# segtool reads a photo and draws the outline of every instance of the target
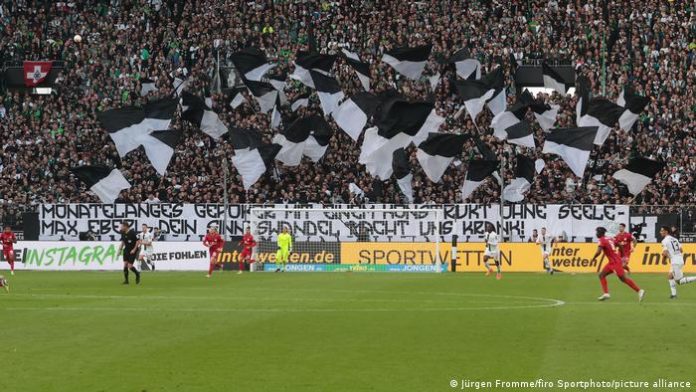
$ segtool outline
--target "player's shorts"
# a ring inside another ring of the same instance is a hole
[[[12,258],[14,258],[14,250],[9,249],[11,250],[3,250],[3,254],[4,260],[8,260]]]
[[[130,251],[124,250],[123,259],[123,261],[127,263],[132,264],[136,261],[137,255],[136,253],[131,253]]]
[[[244,248],[242,251],[240,256],[242,260],[246,260],[244,259],[249,258],[252,256],[252,250],[249,248]]]
[[[496,260],[498,260],[500,256],[500,251],[498,250],[490,250],[486,249],[484,253],[484,257],[490,257]]]
[[[674,281],[675,280],[681,280],[684,276],[683,272],[684,264],[671,264],[671,267],[670,272],[672,273]]]
[[[219,255],[220,255],[221,251],[220,249],[210,249],[210,262],[213,263],[217,263]]]
[[[613,262],[604,266],[602,270],[603,273],[609,273],[607,274],[616,273],[617,277],[622,277],[625,275],[625,271],[623,267],[622,263],[617,263]]]

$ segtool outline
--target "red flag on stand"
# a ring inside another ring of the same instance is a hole
[[[24,74],[23,72],[25,85],[28,87],[34,87],[43,82],[49,74],[52,67],[52,61],[24,61],[23,66]]]

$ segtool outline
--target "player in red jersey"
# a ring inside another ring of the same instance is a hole
[[[15,253],[13,247],[17,240],[15,235],[12,231],[10,226],[5,226],[3,231],[0,235],[0,241],[2,244],[3,257],[8,263],[10,265],[11,275],[14,275],[14,271]]]
[[[614,237],[614,241],[618,248],[622,263],[622,268],[630,273],[629,262],[631,254],[637,241],[630,232],[626,231],[626,226],[623,222],[619,226],[619,231]]]
[[[253,262],[252,258],[253,248],[257,245],[249,227],[247,227],[244,235],[241,242],[242,248],[243,248],[239,258],[239,274],[243,273],[244,265],[244,261]]]
[[[204,238],[203,245],[209,248],[210,258],[210,262],[209,269],[208,273],[206,277],[210,278],[215,267],[218,263],[217,262],[218,257],[223,249],[224,241],[222,237],[218,232],[218,224],[213,224],[208,228],[208,233]]]
[[[596,235],[598,239],[598,248],[592,259],[593,263],[597,258],[603,252],[608,262],[601,271],[599,275],[603,293],[598,299],[601,301],[611,298],[608,288],[606,277],[614,272],[622,282],[626,284],[639,294],[639,302],[642,301],[645,295],[645,291],[639,288],[633,280],[626,276],[620,257],[616,250],[613,240],[606,236],[606,230],[603,226],[596,229]]]

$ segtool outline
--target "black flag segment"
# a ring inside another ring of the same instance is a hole
[[[461,192],[463,201],[466,201],[479,186],[498,169],[499,162],[495,160],[472,160],[469,165],[466,175],[465,181],[462,187]]]
[[[392,67],[399,73],[412,80],[416,80],[420,78],[422,74],[432,49],[432,45],[422,45],[424,46],[412,47],[406,47],[396,48],[385,52],[381,60]]]
[[[627,131],[630,130],[638,119],[639,115],[649,103],[651,99],[636,94],[630,86],[626,86],[622,92],[617,102],[618,105],[624,107],[625,109],[619,119],[619,124],[622,129]]]
[[[400,148],[394,151],[392,159],[392,167],[395,178],[396,176],[397,183],[403,194],[410,203],[413,202],[413,193],[412,180],[413,176],[411,172],[411,166],[408,157],[404,148]]]
[[[257,48],[250,47],[234,53],[233,53],[230,58],[237,70],[242,74],[244,79],[254,81],[261,81],[262,77],[270,70],[276,66],[276,64],[268,62],[264,53]]]
[[[184,91],[181,98],[182,112],[182,119],[190,122],[198,126],[200,130],[217,140],[228,131],[227,126],[220,120],[218,116],[205,101],[203,98]]]
[[[631,160],[625,168],[614,173],[613,178],[625,184],[631,194],[636,195],[640,193],[665,167],[665,163],[645,158],[636,158]]]
[[[591,127],[569,128],[562,128],[552,129],[550,133],[546,136],[543,152],[559,155],[568,165],[575,174],[579,177],[583,177],[584,173],[590,153],[594,145],[594,141],[598,131],[598,127],[595,126]]]
[[[123,175],[118,169],[114,169],[103,166],[79,166],[69,170],[80,180],[85,183],[90,190],[96,194],[103,203],[111,204],[117,199],[121,190],[129,189],[130,185]]]
[[[306,117],[297,119],[282,133],[274,136],[273,143],[281,146],[281,150],[277,154],[276,159],[288,166],[296,166],[300,164],[302,156],[306,156],[316,162],[323,156],[328,146],[332,134],[332,130],[324,118],[318,115],[313,115]]]
[[[542,63],[542,73],[544,85],[545,88],[552,89],[563,95],[567,94],[570,85],[560,74],[545,63]]]
[[[455,157],[461,155],[464,143],[468,137],[467,135],[457,134],[452,134],[430,133],[425,141],[420,144],[417,153],[418,160],[429,179],[434,182],[439,182],[442,176]]]

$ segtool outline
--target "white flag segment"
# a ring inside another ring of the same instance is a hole
[[[413,187],[412,185],[413,175],[409,173],[409,174],[404,177],[397,179],[397,183],[403,194],[406,198],[409,203],[413,203],[414,199],[413,194]]]
[[[283,134],[277,134],[272,138],[272,143],[280,145],[282,147],[276,156],[275,159],[281,162],[287,166],[297,166],[300,164],[305,146],[305,142],[294,143],[289,141]]]
[[[341,104],[332,114],[332,116],[339,127],[354,140],[358,140],[363,129],[367,123],[368,117],[352,99],[348,99]]]
[[[90,187],[90,190],[98,196],[102,202],[110,204],[114,202],[118,197],[120,191],[131,188],[131,186],[119,169],[113,169],[109,175]]]
[[[366,166],[367,171],[373,176],[377,177],[382,180],[388,180],[391,176],[393,172],[392,164],[393,156],[393,152],[399,148],[405,148],[411,141],[412,137],[404,133],[400,133],[389,139],[379,136],[377,127],[372,127],[365,131],[359,162]]]
[[[265,163],[259,153],[259,149],[253,148],[255,149],[245,149],[235,150],[235,154],[232,158],[232,162],[242,178],[242,182],[245,190],[249,190],[267,170]]]

